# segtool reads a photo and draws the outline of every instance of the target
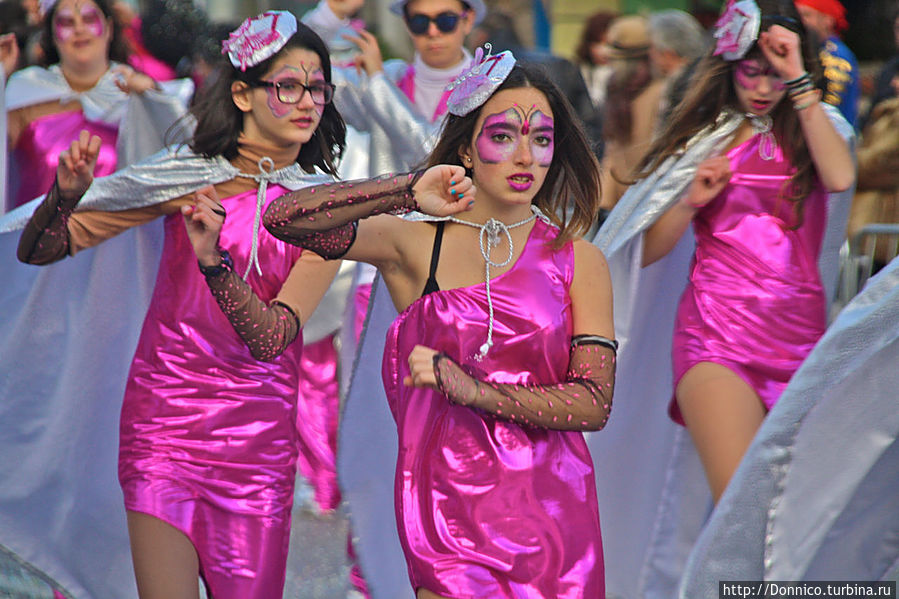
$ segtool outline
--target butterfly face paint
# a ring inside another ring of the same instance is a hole
[[[309,88],[316,89],[316,84],[326,83],[321,68],[314,65],[310,65],[312,71],[306,70],[305,64],[302,70],[290,65],[285,65],[265,80],[278,85],[265,88],[268,98],[268,106],[275,118],[282,118],[288,115],[296,104],[302,104],[306,98],[307,94],[314,94]],[[285,90],[290,89],[294,92],[297,87],[301,88],[300,93],[302,94],[296,103],[286,103],[281,101],[281,97],[288,95]],[[319,103],[313,95],[314,110],[320,117],[324,111],[324,105]],[[278,86],[282,87],[283,91],[279,91]]]
[[[550,167],[554,151],[553,130],[553,119],[533,106],[526,110],[516,103],[512,107],[501,113],[488,115],[484,120],[480,131],[475,141],[475,146],[482,162],[492,164],[513,160],[522,145],[526,144],[534,161],[541,167]]]
[[[94,37],[100,37],[104,34],[106,26],[106,20],[102,12],[97,6],[87,3],[79,3],[72,7],[62,7],[55,14],[53,20],[54,36],[61,42],[66,42],[74,36],[79,27],[83,27],[86,32]]]
[[[785,89],[784,82],[773,68],[766,62],[760,61],[753,59],[738,61],[734,70],[734,75],[736,83],[741,87],[749,91],[755,91],[758,87],[763,76],[768,78],[771,87],[773,91],[781,91]]]

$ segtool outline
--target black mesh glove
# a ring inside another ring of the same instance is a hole
[[[564,382],[549,384],[505,384],[485,382],[468,373],[464,368],[443,353],[434,356],[434,369],[439,389],[453,402],[482,409],[504,419],[524,425],[559,430],[600,430],[607,422],[611,408],[615,373],[616,342],[597,336],[582,336],[573,339],[567,376]]]
[[[263,220],[264,225],[273,236],[284,241],[313,251],[326,259],[337,259],[344,255],[355,240],[357,220],[382,213],[402,214],[418,208],[411,189],[423,173],[388,175],[372,179],[329,184],[307,187],[284,195],[274,200],[266,210]]]

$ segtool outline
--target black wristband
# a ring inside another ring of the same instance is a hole
[[[201,273],[207,278],[214,278],[226,272],[233,272],[233,261],[228,251],[226,250],[219,249],[219,254],[221,258],[221,262],[217,265],[211,266],[204,266],[198,261],[198,266]]]

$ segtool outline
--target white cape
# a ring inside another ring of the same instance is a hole
[[[162,219],[137,227],[63,261],[42,267],[21,264],[14,258],[20,230],[36,206],[39,199],[0,217],[0,312],[0,483],[0,559],[11,553],[37,570],[46,588],[52,587],[70,598],[124,599],[136,596],[121,490],[117,481],[118,423],[126,379],[155,281],[162,245]],[[79,209],[122,210],[169,200],[209,184],[233,179],[238,171],[223,159],[205,159],[182,148],[163,150],[141,163],[96,180],[79,204]],[[291,189],[333,180],[324,174],[307,175],[294,165],[279,171],[279,183]],[[339,549],[335,556],[344,565],[345,536],[325,529]]]

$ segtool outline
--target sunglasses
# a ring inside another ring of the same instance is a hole
[[[298,81],[292,80],[273,82],[260,80],[255,83],[256,86],[275,88],[278,100],[284,104],[296,104],[300,102],[307,91],[308,91],[314,103],[318,105],[325,105],[331,102],[333,98],[335,88],[334,84],[323,82],[317,82],[310,85],[304,85]]]
[[[434,17],[422,14],[405,15],[405,20],[408,28],[413,35],[423,35],[427,33],[431,22],[435,24],[438,30],[443,33],[451,33],[457,28],[458,24],[464,13],[460,14],[452,12],[443,12]]]

